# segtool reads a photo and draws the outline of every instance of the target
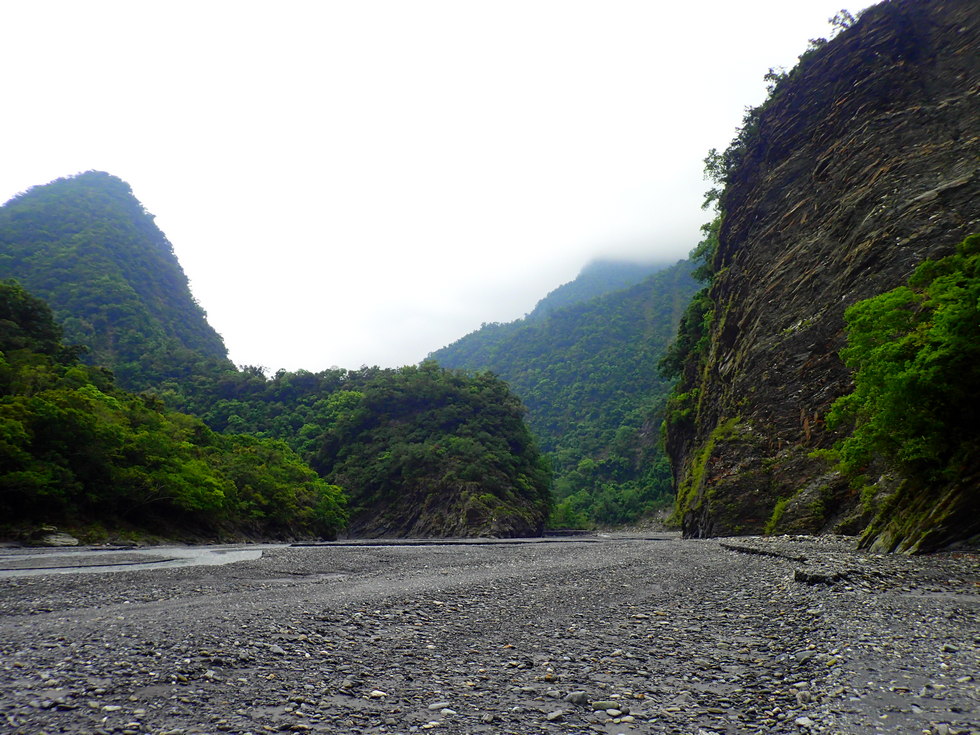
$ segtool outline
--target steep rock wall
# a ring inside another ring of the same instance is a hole
[[[970,0],[896,0],[869,9],[859,21],[810,58],[761,116],[758,133],[727,187],[711,297],[715,307],[708,354],[697,373],[685,376],[696,404],[691,422],[668,429],[667,447],[674,466],[684,533],[691,536],[790,531],[862,530],[868,521],[853,490],[821,460],[809,456],[814,449],[832,446],[834,439],[823,422],[832,401],[850,389],[850,374],[837,355],[845,342],[843,312],[849,305],[902,284],[923,259],[946,256],[967,235],[980,229],[980,42],[977,6]]]

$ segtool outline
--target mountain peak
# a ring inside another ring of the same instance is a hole
[[[531,319],[541,318],[559,309],[635,285],[651,275],[668,267],[669,263],[662,261],[640,261],[627,259],[597,258],[587,263],[574,280],[557,287],[540,300],[526,318]]]
[[[106,172],[92,170],[37,186],[9,200],[0,210],[0,278],[16,278],[32,293],[47,301],[64,329],[66,341],[88,347],[88,361],[111,368],[123,387],[140,390],[186,374],[188,363],[204,361],[230,369],[226,348],[190,292],[188,280],[174,254],[172,246],[124,180]]]

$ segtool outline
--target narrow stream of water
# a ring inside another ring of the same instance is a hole
[[[98,549],[29,551],[25,553],[9,550],[0,553],[0,578],[33,576],[45,574],[109,573],[137,569],[153,569],[190,566],[213,566],[261,558],[264,549],[283,548],[283,544],[270,545],[242,545],[179,547],[155,547],[143,549],[118,549],[104,550]]]

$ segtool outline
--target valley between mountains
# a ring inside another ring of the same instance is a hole
[[[767,100],[747,112],[729,148],[705,158],[710,218],[685,262],[658,262],[651,242],[649,262],[594,261],[516,322],[487,324],[411,366],[271,372],[256,365],[236,366],[196,298],[172,245],[126,182],[106,172],[90,171],[35,186],[0,206],[0,539],[33,543],[54,527],[86,543],[330,539],[346,534],[363,538],[524,537],[551,529],[623,527],[665,517],[687,537],[841,533],[876,551],[914,554],[977,548],[980,538],[980,430],[974,411],[980,391],[980,93],[980,19],[975,0],[888,0],[854,15],[839,13],[830,39],[812,39],[791,70],[769,69]],[[313,341],[318,321],[344,320],[344,304],[277,318],[306,320]]]
[[[684,540],[669,532],[528,541],[327,545],[266,549],[260,558],[221,566],[0,578],[0,731],[12,733],[186,734],[294,732],[333,733],[678,733],[689,735],[752,733],[980,733],[977,685],[980,564],[976,555],[884,556],[855,551],[850,539],[789,537]],[[26,550],[5,549],[2,566],[13,567]]]

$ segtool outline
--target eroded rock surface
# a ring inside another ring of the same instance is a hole
[[[845,343],[843,312],[849,305],[903,284],[922,260],[949,255],[965,237],[980,229],[980,33],[980,17],[972,0],[894,0],[869,9],[859,22],[812,56],[761,115],[758,132],[723,199],[725,213],[711,294],[715,307],[710,349],[703,372],[689,379],[698,410],[692,424],[670,427],[668,447],[681,491],[685,534],[703,536],[762,533],[779,500],[788,501],[774,527],[788,532],[864,528],[858,494],[810,452],[834,443],[823,420],[833,401],[850,390],[850,374],[837,355]],[[956,520],[928,518],[930,524],[950,522],[949,538],[932,539],[933,546],[957,538]],[[975,479],[958,493],[975,493]],[[890,549],[903,542],[888,538]]]

